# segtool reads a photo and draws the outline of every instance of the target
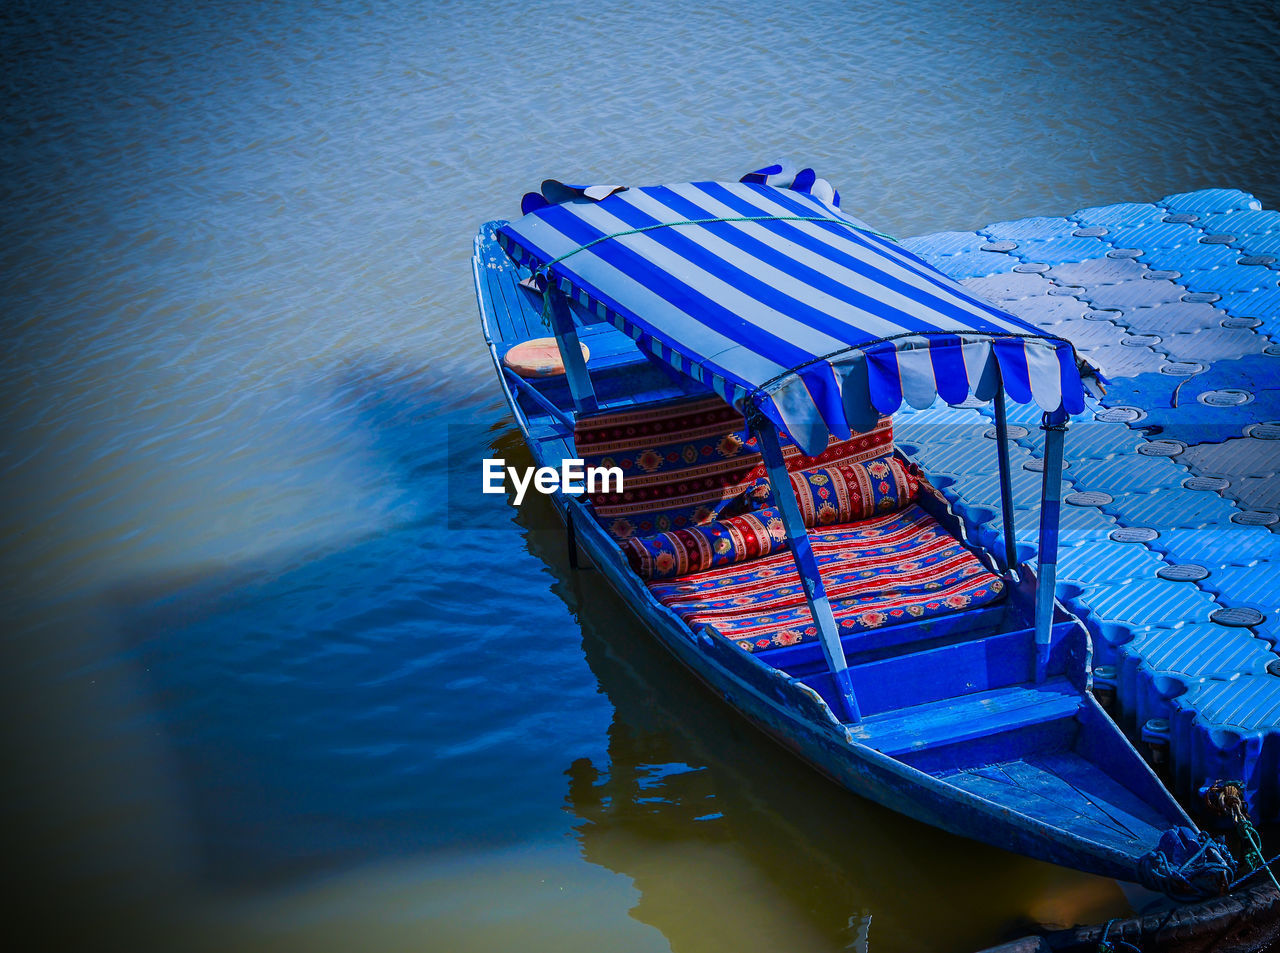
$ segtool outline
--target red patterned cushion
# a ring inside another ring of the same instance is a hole
[[[992,603],[1004,596],[1005,582],[988,571],[981,562],[916,504],[899,511],[859,523],[814,529],[810,537],[837,623],[843,635]],[[750,652],[814,641],[817,635],[792,555],[784,550],[744,564],[716,567],[677,579],[647,583],[651,591],[695,630],[706,626]]]
[[[719,516],[721,509],[765,474],[754,437],[745,440],[743,416],[718,397],[687,399],[667,404],[580,417],[575,426],[576,453],[589,466],[621,467],[624,475],[624,491],[589,495],[595,517],[618,540],[705,524]],[[892,452],[892,424],[884,417],[872,431],[839,442],[832,437],[827,450],[816,456],[806,456],[784,436],[784,455],[789,470],[867,461]]]
[[[790,481],[806,526],[810,527],[857,522],[902,509],[917,499],[919,483],[914,466],[893,457],[883,457],[864,463],[848,463],[802,470],[790,474]],[[767,481],[762,479],[744,495],[760,507],[772,507],[775,501]]]
[[[633,570],[644,579],[668,579],[767,555],[785,546],[785,535],[779,510],[773,506],[758,505],[749,512],[677,530],[627,538],[619,543]],[[915,499],[919,484],[908,465],[894,458],[881,458],[867,463],[815,468],[789,475],[806,527],[859,521],[903,508]],[[768,496],[768,483],[761,478],[757,486]]]
[[[780,512],[775,508],[765,508],[749,513],[688,528],[622,540],[620,545],[632,568],[641,578],[658,580],[682,576],[718,566],[736,563],[766,555],[786,546],[785,535]]]

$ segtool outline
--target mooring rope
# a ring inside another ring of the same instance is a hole
[[[1097,948],[1097,953],[1116,953],[1120,950],[1126,950],[1132,953],[1143,953],[1139,948],[1122,939],[1112,942],[1108,938],[1111,927],[1119,918],[1113,918],[1107,922]]]
[[[1243,845],[1241,866],[1247,871],[1228,886],[1228,890],[1233,889],[1261,870],[1265,871],[1279,894],[1280,884],[1270,867],[1280,860],[1280,855],[1269,861],[1264,861],[1261,837],[1249,818],[1244,782],[1239,780],[1219,780],[1201,789],[1201,798],[1206,807],[1213,813],[1230,818]]]
[[[1280,860],[1280,854],[1264,863],[1260,835],[1247,819],[1238,828],[1243,838],[1248,841],[1250,849],[1244,853],[1243,865],[1249,868],[1247,873],[1230,884],[1229,890],[1233,889],[1260,871],[1265,871],[1280,895],[1280,884],[1271,868]]]
[[[1224,893],[1236,872],[1236,866],[1226,847],[1204,832],[1186,828],[1175,828],[1162,835],[1158,846],[1140,859],[1138,872],[1142,883],[1181,902],[1190,902]]]

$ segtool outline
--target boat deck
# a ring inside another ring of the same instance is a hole
[[[1167,740],[1175,787],[1186,798],[1207,778],[1243,777],[1258,816],[1280,821],[1280,444],[1280,216],[1241,191],[1215,189],[987,226],[974,232],[947,232],[905,240],[903,244],[952,277],[1030,322],[1068,339],[1110,380],[1106,396],[1075,419],[1067,438],[1059,596],[1086,622],[1095,640],[1096,664],[1114,668],[1119,718],[1133,738]],[[954,408],[903,409],[894,417],[900,444],[928,470],[976,536],[994,552],[1003,552],[998,483],[992,463],[993,416],[990,407],[974,405],[961,417]],[[1014,468],[1015,536],[1029,554],[1036,537],[1042,439],[1034,406],[1009,407]]]

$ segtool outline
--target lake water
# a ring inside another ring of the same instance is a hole
[[[1106,918],[1145,901],[1116,885],[945,836],[839,791],[752,732],[663,656],[596,576],[568,571],[560,525],[543,499],[516,510],[478,492],[481,456],[526,457],[497,390],[477,324],[468,258],[479,222],[517,214],[519,196],[545,177],[640,184],[737,175],[783,156],[814,167],[841,190],[846,208],[892,234],[910,235],[1218,185],[1245,189],[1280,207],[1280,21],[1272,3],[1038,4],[1001,2],[834,3],[462,2],[165,3],[13,1],[0,14],[3,48],[0,447],[3,501],[5,842],[12,930],[37,931],[38,947],[158,950],[968,951],[1039,924]],[[449,491],[448,470],[475,460],[476,492]]]

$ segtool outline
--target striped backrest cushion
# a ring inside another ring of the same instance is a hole
[[[715,518],[723,507],[765,474],[754,436],[744,440],[744,417],[718,397],[710,396],[579,417],[575,427],[576,454],[588,466],[619,467],[623,472],[623,492],[594,493],[589,496],[596,519],[617,539],[705,524]],[[872,431],[841,441],[832,438],[827,449],[817,456],[806,456],[784,436],[784,454],[788,470],[864,462],[893,453],[892,423],[883,417]]]

